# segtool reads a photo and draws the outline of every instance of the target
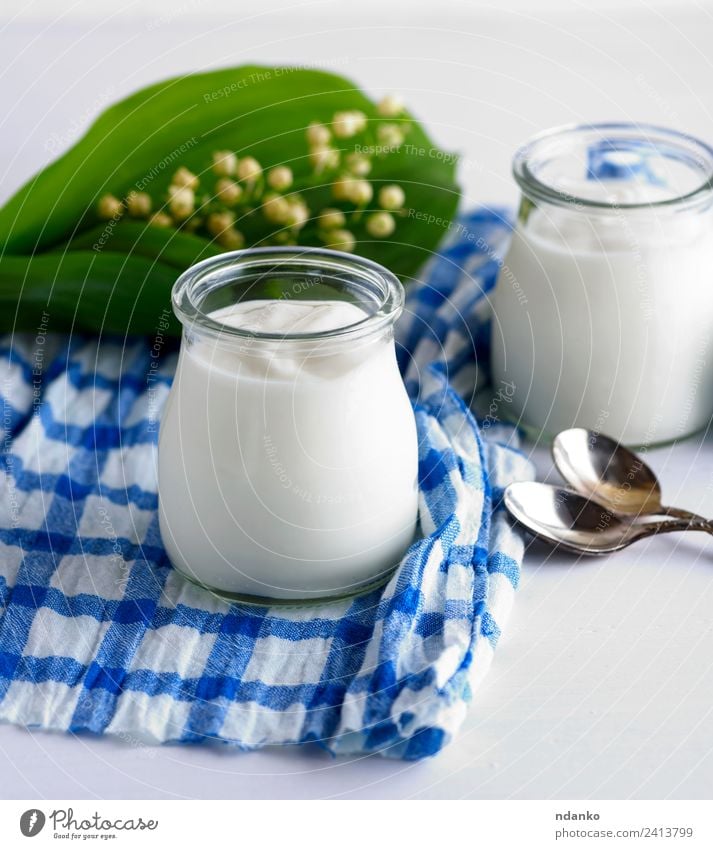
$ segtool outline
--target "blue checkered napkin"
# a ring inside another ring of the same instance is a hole
[[[470,399],[476,383],[475,352],[486,361],[487,290],[492,286],[507,226],[497,213],[481,211],[463,219],[440,256],[431,263],[425,283],[412,285],[401,327],[402,362],[414,403],[420,438],[420,519],[424,537],[412,546],[388,587],[355,600],[299,609],[234,607],[183,581],[168,564],[158,532],[156,481],[156,416],[167,397],[176,354],[165,349],[158,369],[150,345],[142,340],[126,344],[45,335],[1,340],[0,360],[4,462],[0,523],[0,719],[34,727],[113,734],[132,742],[221,740],[245,750],[265,745],[315,741],[334,752],[379,752],[413,760],[436,753],[457,732],[473,690],[487,670],[518,581],[522,544],[496,504],[502,487],[515,478],[531,477],[530,464],[515,450],[481,436],[463,398]],[[512,431],[500,429],[499,438],[512,438]]]

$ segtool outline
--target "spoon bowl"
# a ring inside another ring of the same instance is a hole
[[[511,516],[537,537],[562,548],[576,553],[599,554],[609,554],[626,546],[627,525],[604,507],[570,490],[541,483],[528,481],[511,484],[505,491],[504,503]]]
[[[607,436],[582,428],[572,428],[559,433],[554,439],[552,452],[555,464],[565,481],[579,493],[587,498],[596,500],[614,513],[633,516],[646,515],[669,515],[670,511],[662,505],[661,487],[655,474],[637,455]]]
[[[713,528],[706,522],[692,522],[688,520],[667,519],[636,524],[625,518],[620,518],[605,506],[568,489],[547,484],[527,481],[514,483],[507,487],[504,496],[505,506],[512,517],[538,538],[565,550],[580,554],[593,555],[606,555],[621,550],[636,541],[655,534],[688,530],[697,530],[713,533]]]

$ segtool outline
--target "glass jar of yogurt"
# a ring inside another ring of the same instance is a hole
[[[159,444],[159,514],[161,535],[171,562],[184,576],[220,594],[245,601],[293,602],[352,595],[386,580],[414,538],[417,515],[417,440],[414,416],[396,362],[393,327],[403,308],[403,289],[395,275],[367,259],[327,250],[296,248],[264,248],[224,254],[199,263],[184,273],[173,288],[173,309],[184,326],[179,362],[161,425]]]
[[[511,244],[501,270],[493,298],[492,362],[495,385],[507,385],[511,411],[526,428],[549,435],[574,425],[605,432],[627,444],[646,445],[670,441],[706,427],[713,414],[713,369],[710,364],[713,333],[713,150],[701,141],[670,130],[633,124],[602,124],[555,129],[534,138],[515,154],[513,172],[523,194]]]

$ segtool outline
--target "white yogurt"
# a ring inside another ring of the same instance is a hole
[[[704,427],[713,413],[713,371],[708,364],[713,333],[713,223],[709,212],[656,208],[598,210],[568,209],[545,203],[531,209],[525,220],[518,223],[495,291],[492,348],[494,379],[509,384],[513,411],[526,425],[551,435],[574,425],[600,430],[628,444],[642,445],[670,440]],[[587,180],[564,187],[575,196],[616,204],[651,203],[671,195],[656,185],[618,181],[602,182]]]
[[[337,338],[299,342],[217,338],[201,332],[192,339],[184,336],[175,380],[161,427],[159,457],[160,528],[169,557],[177,568],[202,584],[229,593],[287,599],[346,594],[388,573],[398,562],[414,536],[417,507],[417,439],[413,414],[396,362],[391,328],[358,340]],[[353,325],[367,316],[358,306],[340,301],[245,301],[209,315],[223,324],[262,334],[312,334]]]

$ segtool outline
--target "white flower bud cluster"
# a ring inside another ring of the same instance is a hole
[[[307,227],[307,243],[314,237],[313,226],[323,243],[334,249],[353,252],[358,240],[351,229],[360,226],[373,238],[389,238],[396,229],[396,215],[402,214],[405,198],[404,188],[395,184],[375,186],[369,179],[374,163],[370,150],[401,145],[409,126],[402,101],[392,94],[379,101],[372,119],[359,109],[336,111],[329,120],[311,122],[305,130],[312,176],[305,185],[319,189],[328,187],[336,205],[328,206],[315,214],[311,210],[305,195],[295,190],[295,176],[289,165],[279,164],[265,170],[254,156],[239,156],[231,150],[215,150],[208,166],[199,174],[182,165],[173,173],[165,195],[158,202],[145,191],[131,190],[123,199],[112,194],[103,194],[96,205],[99,218],[110,221],[126,215],[159,228],[170,228],[210,238],[226,250],[238,250],[246,244],[245,236],[235,225],[239,222],[272,225],[276,231],[257,241],[268,244],[296,244],[299,233]],[[212,178],[212,190],[204,184]]]
[[[374,185],[367,179],[372,172],[373,162],[369,150],[397,147],[402,144],[410,125],[406,119],[403,101],[394,95],[387,95],[377,105],[375,118],[370,121],[366,114],[359,110],[346,110],[334,113],[330,122],[321,123],[313,122],[307,128],[306,134],[309,150],[309,160],[318,176],[326,172],[335,172],[331,182],[331,193],[335,203],[347,205],[344,209],[329,206],[315,217],[319,233],[324,245],[341,250],[353,251],[357,239],[348,227],[358,225],[365,212],[364,226],[368,235],[377,238],[388,238],[396,229],[396,215],[402,212],[405,200],[405,191],[398,185],[386,185],[379,189],[374,210]],[[361,142],[350,151],[345,150],[347,141],[357,139]]]
[[[316,174],[336,169],[340,162],[339,150],[331,146],[332,132],[326,125],[318,122],[311,122],[307,128],[306,135],[309,148],[309,161]]]
[[[217,177],[212,194],[206,194],[199,200],[197,195],[202,179],[185,166],[179,167],[172,176],[166,194],[165,202],[160,209],[153,211],[153,201],[146,192],[131,190],[123,202],[110,194],[102,196],[97,207],[99,217],[105,219],[115,218],[127,211],[131,217],[146,220],[150,226],[179,229],[191,233],[203,233],[213,238],[222,247],[230,251],[244,247],[245,237],[235,226],[236,216],[232,210],[258,187],[263,174],[261,164],[253,157],[238,158],[232,151],[222,150],[213,153],[210,171]],[[269,172],[273,185],[289,186],[293,180],[290,168],[278,167]]]

